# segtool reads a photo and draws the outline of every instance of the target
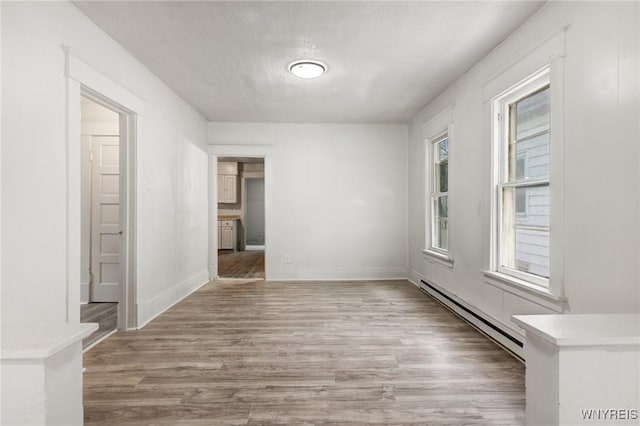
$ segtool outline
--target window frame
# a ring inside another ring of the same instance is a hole
[[[494,211],[492,223],[492,244],[491,251],[492,257],[491,268],[492,272],[512,277],[526,285],[532,285],[546,291],[550,291],[552,270],[549,278],[503,266],[501,260],[501,251],[503,235],[504,205],[503,200],[504,189],[509,187],[513,188],[547,186],[551,189],[551,172],[553,156],[550,161],[550,171],[548,176],[544,178],[533,178],[518,182],[510,182],[508,178],[509,168],[509,158],[508,151],[510,140],[510,106],[517,102],[542,90],[549,86],[550,94],[553,94],[552,88],[550,66],[545,67],[499,94],[492,99],[493,121],[493,146],[494,162],[492,166],[493,181],[492,186],[495,200],[492,204]],[[550,111],[549,133],[550,137],[549,143],[551,146],[551,118],[554,112]],[[549,255],[551,259],[551,246],[553,242],[549,231],[550,248]],[[514,205],[514,218],[519,216]],[[552,101],[549,108],[555,108]]]
[[[430,145],[430,155],[428,159],[430,167],[430,181],[428,184],[430,188],[429,195],[430,212],[429,221],[430,234],[428,250],[447,258],[450,259],[449,250],[450,244],[448,231],[447,233],[447,249],[435,246],[436,238],[436,233],[437,203],[440,197],[447,197],[447,230],[449,227],[449,212],[450,208],[449,203],[450,199],[449,194],[450,190],[449,179],[449,167],[450,163],[449,152],[450,141],[449,136],[448,127],[434,136],[428,141]],[[440,192],[436,186],[438,180],[436,175],[437,171],[436,165],[439,160],[439,154],[437,151],[437,145],[447,139],[447,192]]]
[[[433,187],[433,179],[434,173],[432,165],[433,149],[432,143],[446,134],[448,138],[449,149],[448,154],[448,211],[455,211],[455,198],[451,188],[455,189],[454,175],[452,171],[455,167],[455,145],[454,120],[455,104],[450,104],[439,112],[424,120],[420,126],[420,134],[422,141],[422,149],[424,149],[422,157],[422,191],[423,221],[423,244],[420,251],[426,261],[446,268],[450,270],[454,270],[455,230],[454,218],[448,213],[448,252],[432,250],[432,234],[431,230],[432,216],[432,210],[431,191]],[[451,143],[454,147],[452,151]]]
[[[523,51],[514,61],[497,70],[494,74],[488,75],[482,86],[482,101],[484,109],[484,129],[483,142],[491,150],[485,169],[487,203],[483,212],[483,219],[487,223],[483,237],[485,250],[483,264],[484,284],[492,286],[504,292],[548,308],[556,312],[564,312],[568,305],[568,299],[565,295],[565,242],[564,225],[567,221],[565,217],[565,193],[564,189],[565,175],[565,63],[569,55],[566,49],[566,37],[568,27],[562,27],[540,42]],[[496,136],[493,124],[496,118],[496,111],[492,101],[529,78],[548,69],[551,85],[550,101],[551,111],[550,155],[552,160],[550,167],[550,179],[553,184],[550,188],[550,203],[553,207],[550,211],[550,276],[548,289],[498,272],[494,267],[496,260],[494,252],[496,234],[494,225],[496,220],[497,192],[493,189],[496,177],[494,171],[497,163],[494,140]]]

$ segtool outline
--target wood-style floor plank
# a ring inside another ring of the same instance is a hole
[[[83,340],[83,348],[86,348],[106,335],[113,331],[117,328],[117,303],[102,302],[98,303],[81,304],[81,323],[98,323],[99,327],[97,330]]]
[[[256,279],[265,279],[265,252],[261,250],[241,251],[235,252],[232,250],[218,250],[218,276],[225,278]]]
[[[142,330],[117,333],[83,355],[87,369],[84,375],[85,420],[88,425],[117,425],[317,424],[453,424],[515,425],[524,422],[524,365],[406,281],[344,282],[311,282],[217,281],[207,285],[153,321]]]

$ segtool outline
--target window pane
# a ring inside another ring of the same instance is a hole
[[[515,200],[516,212],[519,217],[527,214],[527,188],[517,188],[515,195],[516,199]]]
[[[515,176],[516,180],[521,180],[525,179],[526,167],[526,155],[522,155],[525,153],[516,155],[516,159],[517,157],[516,164],[516,171]]]
[[[438,148],[439,155],[438,159],[441,161],[449,159],[448,158],[448,138],[444,139],[438,143],[439,147]]]
[[[448,192],[448,139],[446,138],[435,144],[435,152],[436,156],[435,167],[435,192]]]
[[[503,221],[500,254],[502,266],[545,277],[549,277],[549,188],[548,184],[538,186],[514,188],[503,188]]]
[[[448,192],[448,160],[443,162],[435,164],[435,175],[436,183],[435,188],[436,192]]]
[[[434,201],[434,230],[433,247],[448,251],[448,196],[439,196]]]
[[[549,126],[550,104],[550,91],[548,87],[547,88],[524,98],[516,103],[516,117],[517,127],[516,138],[520,140],[542,131],[548,130]]]
[[[550,159],[549,150],[549,127],[550,123],[549,106],[549,87],[511,105],[510,110],[511,117],[509,121],[511,125],[509,147],[509,181],[517,181],[529,178],[543,178],[548,176]]]
[[[517,160],[510,162],[510,181],[523,180],[529,178],[543,178],[549,176],[549,165],[550,161],[549,148],[549,133],[547,132],[531,138],[520,140],[510,144],[510,151],[514,151],[511,157]]]

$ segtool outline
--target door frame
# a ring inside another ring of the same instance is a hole
[[[118,113],[120,118],[120,224],[123,232],[120,268],[122,281],[120,303],[118,303],[118,330],[135,329],[137,325],[136,292],[136,156],[140,124],[144,111],[144,102],[135,95],[120,85],[72,54],[69,47],[63,46],[65,57],[66,102],[66,181],[67,185],[66,250],[66,319],[68,323],[80,323],[80,238],[81,210],[80,206],[81,164],[81,95]]]
[[[272,206],[271,202],[273,191],[272,166],[274,147],[270,145],[210,145],[208,150],[209,158],[209,231],[208,245],[209,253],[209,280],[219,280],[218,271],[218,202],[218,193],[217,165],[219,157],[237,157],[260,158],[264,159],[265,203],[265,280],[268,280],[271,275],[270,265],[272,264],[269,254],[270,240],[270,233],[272,216],[271,212]]]

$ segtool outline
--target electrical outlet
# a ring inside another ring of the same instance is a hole
[[[285,254],[284,257],[284,263],[289,264],[290,264],[292,260],[291,259],[291,255],[289,254]]]

